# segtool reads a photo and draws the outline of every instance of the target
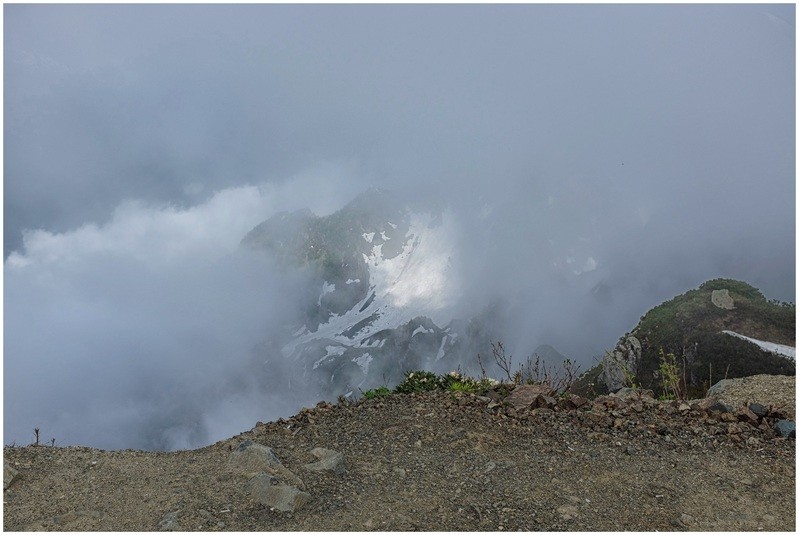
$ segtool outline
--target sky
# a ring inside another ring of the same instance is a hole
[[[263,404],[285,412],[277,398],[246,382],[256,367],[250,348],[293,303],[291,291],[302,285],[302,274],[288,275],[237,247],[246,231],[276,212],[307,206],[320,215],[331,213],[370,185],[446,201],[457,218],[462,300],[477,309],[501,295],[508,304],[509,331],[520,333],[516,348],[551,342],[589,364],[590,355],[611,345],[649,308],[710,278],[729,276],[749,281],[771,298],[795,302],[795,14],[793,5],[347,5],[11,5],[4,5],[4,443],[31,441],[34,426],[59,441],[110,447],[185,448],[241,432],[263,417]],[[483,215],[494,212],[490,229]]]

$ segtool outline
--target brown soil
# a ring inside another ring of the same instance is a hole
[[[238,436],[198,450],[171,452],[105,451],[82,447],[5,447],[3,459],[20,472],[4,495],[4,530],[77,530],[150,531],[169,526],[182,530],[227,531],[472,530],[577,531],[660,530],[795,531],[795,440],[775,437],[770,424],[758,428],[743,422],[725,422],[698,410],[676,410],[676,404],[654,403],[640,411],[631,406],[615,410],[587,406],[581,409],[520,411],[500,407],[489,409],[487,400],[466,394],[396,395],[355,404],[323,405],[286,420],[261,425]],[[303,479],[312,500],[294,513],[277,512],[254,501],[248,491],[248,477],[229,467],[230,450],[246,439],[271,447],[285,466]],[[310,452],[316,446],[343,452],[347,469],[343,475],[305,470],[302,465],[318,461]]]

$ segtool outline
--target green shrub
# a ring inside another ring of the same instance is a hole
[[[680,367],[677,362],[676,356],[672,353],[665,353],[661,347],[660,352],[659,374],[661,381],[661,385],[665,399],[685,399],[685,390],[681,384]]]
[[[417,371],[406,372],[404,380],[397,385],[394,392],[401,393],[412,393],[425,392],[443,389],[442,382],[436,374],[428,371],[417,370]]]
[[[363,397],[366,399],[372,399],[380,397],[384,397],[391,394],[391,390],[384,386],[374,389],[369,390],[363,393]]]

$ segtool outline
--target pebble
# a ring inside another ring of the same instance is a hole
[[[578,516],[578,509],[575,505],[563,505],[557,508],[557,512],[563,520],[570,520]]]
[[[795,431],[796,425],[794,421],[788,420],[780,420],[775,424],[775,429],[782,437],[791,438],[795,438]]]
[[[183,531],[183,530],[177,519],[179,511],[175,511],[166,514],[161,520],[158,525],[160,531]]]

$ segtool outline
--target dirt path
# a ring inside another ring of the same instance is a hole
[[[358,404],[324,405],[284,421],[258,425],[246,433],[198,450],[165,453],[126,451],[111,452],[79,447],[44,447],[4,448],[4,459],[21,474],[4,493],[4,529],[9,530],[262,530],[433,530],[438,531],[555,530],[660,530],[793,531],[795,527],[795,441],[741,422],[724,422],[695,410],[678,411],[660,404],[638,411],[634,408],[516,411],[487,407],[487,399],[438,393],[421,395],[395,395]],[[249,492],[248,477],[227,463],[232,451],[245,439],[271,447],[284,466],[302,479],[312,500],[296,512],[279,512],[254,501]],[[346,473],[308,471],[303,465],[318,460],[309,452],[318,446],[344,453]]]

